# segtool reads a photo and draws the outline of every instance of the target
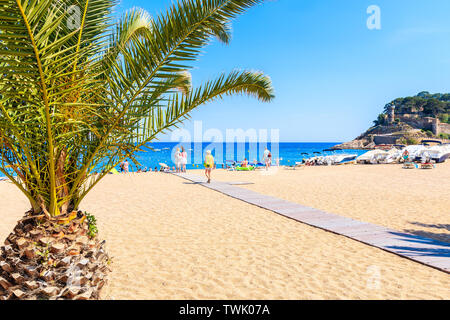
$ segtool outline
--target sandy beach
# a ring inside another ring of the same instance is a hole
[[[401,165],[348,165],[332,167],[320,166],[308,167],[294,170],[278,169],[273,166],[271,171],[239,172],[233,172],[222,170],[216,170],[213,177],[222,181],[238,181],[254,183],[241,187],[322,210],[332,213],[410,233],[443,241],[450,242],[450,193],[446,190],[450,190],[450,161],[438,165],[432,170],[403,170]],[[197,174],[203,173],[198,169]]]
[[[450,275],[341,236],[308,226],[226,196],[169,174],[161,173],[108,175],[86,199],[82,208],[97,217],[101,237],[107,240],[107,248],[113,258],[112,273],[102,295],[104,299],[449,299]],[[212,177],[225,181],[245,181],[255,183],[242,187],[357,219],[448,241],[450,237],[449,224],[450,195],[444,191],[450,189],[450,162],[433,170],[402,170],[398,165],[323,167],[312,167],[294,171],[281,169],[274,174],[267,175],[263,172],[230,172],[215,170]],[[8,182],[1,182],[0,238],[5,238],[28,207],[25,197]]]

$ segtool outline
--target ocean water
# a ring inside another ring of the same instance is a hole
[[[161,162],[171,167],[175,167],[174,156],[177,148],[184,146],[188,154],[188,160],[187,169],[195,169],[204,168],[203,163],[206,150],[211,150],[218,168],[223,164],[230,163],[226,161],[235,161],[242,162],[246,157],[250,164],[255,161],[262,162],[265,146],[271,151],[273,163],[279,158],[280,165],[293,165],[304,158],[308,158],[319,154],[323,155],[332,154],[331,152],[324,152],[324,149],[328,149],[340,143],[341,142],[317,143],[280,143],[276,144],[240,143],[187,143],[165,142],[154,142],[147,145],[155,150],[154,151],[138,152],[135,157],[139,164],[133,163],[130,159],[130,171],[135,171],[139,168],[160,168]],[[350,153],[359,155],[364,153],[368,150],[342,150],[335,153]],[[100,165],[94,171],[102,171],[104,168]],[[7,170],[15,177],[15,173],[10,169]],[[0,177],[5,177],[1,172]],[[119,165],[115,168],[119,171]]]
[[[148,145],[156,151],[142,152],[138,152],[136,158],[142,167],[152,168],[159,167],[161,162],[171,167],[175,166],[174,159],[174,155],[177,147],[184,146],[188,155],[188,162],[187,169],[192,169],[203,168],[203,161],[206,150],[211,150],[218,168],[229,161],[241,161],[245,158],[251,162],[255,160],[262,162],[263,153],[266,146],[271,151],[273,162],[278,158],[281,165],[294,165],[297,161],[317,155],[328,155],[333,153],[323,151],[341,143],[339,142],[315,143],[280,143],[276,144],[240,143],[187,143],[165,142],[155,142]],[[334,153],[350,153],[359,155],[365,153],[365,150],[341,150]],[[137,170],[137,166],[130,161],[133,171]]]

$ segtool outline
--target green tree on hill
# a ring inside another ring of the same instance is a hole
[[[387,116],[386,115],[382,113],[383,114],[379,114],[376,120],[374,121],[373,122],[375,126],[377,126],[386,124],[387,120],[386,122],[386,118]]]
[[[415,114],[434,117],[439,117],[443,114],[450,112],[450,94],[441,94],[439,93],[435,94],[431,94],[427,91],[423,91],[415,96],[400,98],[395,99],[389,103],[385,105],[384,110],[384,114],[387,114],[391,106],[395,105],[395,110],[396,114]],[[378,118],[376,121],[380,120]]]

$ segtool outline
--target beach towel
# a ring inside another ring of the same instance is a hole
[[[118,170],[116,168],[112,168],[110,171],[111,174],[119,174]]]

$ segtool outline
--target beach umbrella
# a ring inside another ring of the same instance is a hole
[[[158,164],[162,167],[168,167],[168,165],[164,163],[160,163]]]

